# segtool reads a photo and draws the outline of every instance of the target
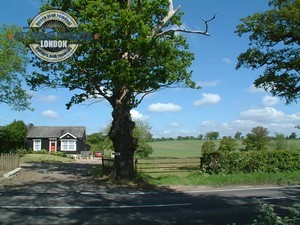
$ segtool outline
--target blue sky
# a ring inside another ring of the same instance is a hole
[[[250,132],[251,128],[258,126],[265,126],[272,134],[276,132],[288,135],[295,131],[300,136],[300,131],[294,127],[300,124],[300,109],[296,103],[286,106],[284,100],[274,97],[262,90],[254,88],[252,84],[261,71],[254,71],[246,69],[236,70],[237,56],[248,48],[248,41],[246,36],[241,38],[234,33],[235,28],[241,18],[256,12],[262,12],[268,9],[268,1],[264,0],[234,0],[173,0],[174,6],[181,5],[181,11],[185,13],[183,17],[183,27],[190,29],[205,29],[200,17],[209,19],[216,13],[216,19],[209,24],[210,37],[193,34],[186,35],[190,47],[190,51],[195,53],[195,60],[191,68],[193,72],[193,80],[203,87],[199,90],[180,88],[162,90],[148,96],[144,100],[136,109],[132,110],[133,119],[147,121],[152,127],[152,134],[156,137],[196,136],[212,131],[218,131],[221,136],[234,135],[238,130],[245,135]],[[45,88],[35,92],[29,91],[33,96],[32,101],[33,111],[17,112],[11,110],[9,106],[1,103],[0,125],[6,125],[15,119],[38,125],[59,125],[63,126],[76,125],[86,126],[88,134],[102,130],[111,122],[111,108],[107,102],[102,102],[88,106],[83,104],[74,106],[67,111],[65,105],[73,94],[67,90]],[[35,16],[39,13],[40,0],[0,0],[0,23],[13,24],[21,26],[27,26],[26,20]],[[29,65],[28,72],[32,71]]]

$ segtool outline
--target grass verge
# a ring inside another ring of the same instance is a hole
[[[212,175],[197,173],[156,174],[140,174],[149,184],[156,185],[181,185],[204,186],[216,187],[225,186],[250,185],[291,185],[300,184],[300,176],[299,178],[300,171],[293,171],[295,172],[275,173],[259,173],[237,174],[222,174]]]
[[[20,162],[29,163],[33,163],[33,162],[37,163],[42,162],[62,163],[73,162],[74,160],[70,158],[57,156],[49,154],[28,154],[22,157],[21,156]]]

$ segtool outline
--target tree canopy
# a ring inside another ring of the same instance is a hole
[[[2,153],[6,153],[11,151],[15,151],[19,148],[23,148],[25,147],[27,132],[28,132],[26,124],[22,121],[13,121],[13,122],[7,125],[0,128],[0,152]]]
[[[26,68],[28,61],[27,53],[28,51],[22,43],[14,39],[14,35],[19,29],[15,26],[11,26],[3,25],[0,28],[0,104],[3,103],[8,105],[14,110],[22,111],[27,109],[31,109],[29,101],[31,97],[22,86],[22,81],[26,74]]]
[[[270,141],[269,135],[269,131],[265,128],[261,126],[256,127],[252,128],[251,133],[248,133],[243,141],[243,144],[246,145],[246,150],[265,150],[267,147],[267,145]]]
[[[297,100],[300,96],[300,37],[300,0],[270,0],[268,5],[272,8],[265,12],[254,14],[241,19],[242,23],[237,26],[236,33],[240,36],[249,33],[249,48],[243,53],[239,54],[237,68],[245,67],[246,68],[256,69],[263,68],[262,74],[255,80],[254,85],[265,89],[275,95],[286,99],[287,104]]]

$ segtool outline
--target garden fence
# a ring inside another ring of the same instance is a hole
[[[20,159],[19,155],[18,154],[2,153],[1,152],[0,159],[0,171],[10,171],[15,169],[19,167]]]
[[[135,163],[135,167],[137,171],[137,172],[148,173],[154,173],[173,172],[185,172],[196,171],[200,171],[201,162],[201,158],[178,158],[174,159],[170,158],[152,158],[150,159],[136,159]]]

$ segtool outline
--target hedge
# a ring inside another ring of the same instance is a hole
[[[295,171],[300,170],[300,151],[281,151],[218,151],[204,152],[202,159],[202,171],[206,173],[213,174],[223,173],[226,174],[241,173],[262,172],[273,173],[278,172],[291,171]]]

